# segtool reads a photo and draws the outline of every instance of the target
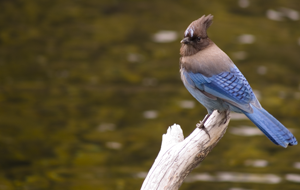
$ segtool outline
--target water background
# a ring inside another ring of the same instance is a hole
[[[290,129],[300,140],[300,23],[299,19],[300,3],[296,0],[190,0],[164,1],[158,0],[146,1],[64,0],[16,1],[1,0],[0,5],[1,9],[0,20],[0,190],[128,190],[140,188],[145,174],[150,168],[160,148],[161,138],[169,126],[176,123],[181,125],[186,136],[192,132],[197,122],[205,117],[206,111],[204,107],[195,101],[184,87],[179,76],[179,55],[180,41],[187,26],[194,20],[205,14],[214,14],[214,22],[208,32],[210,38],[229,55],[248,80],[264,107]],[[289,190],[300,189],[300,145],[285,149],[275,145],[259,132],[250,121],[239,115],[234,115],[226,134],[204,161],[191,174],[180,190],[208,189],[245,190],[267,189],[272,190]]]

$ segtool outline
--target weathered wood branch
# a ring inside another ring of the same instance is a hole
[[[218,142],[222,138],[226,131],[230,119],[229,112],[222,112],[214,111],[210,117],[204,123],[205,128],[196,128],[185,140],[184,138],[182,130],[179,125],[175,124],[167,129],[167,133],[163,135],[161,149],[142,186],[141,190],[178,190],[186,176],[198,165],[199,165]]]

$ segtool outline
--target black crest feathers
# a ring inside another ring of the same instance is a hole
[[[192,37],[199,36],[203,38],[206,38],[207,36],[207,32],[206,32],[210,25],[212,24],[213,20],[213,16],[209,14],[208,16],[203,15],[202,17],[192,22],[186,30],[185,33],[185,37]]]

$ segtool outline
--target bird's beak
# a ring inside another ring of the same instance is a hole
[[[189,44],[190,42],[189,37],[186,37],[182,39],[180,43],[185,44]]]

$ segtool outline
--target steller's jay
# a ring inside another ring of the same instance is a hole
[[[180,68],[181,78],[185,86],[195,99],[197,99],[207,110],[209,115],[215,110],[221,112],[227,110],[245,114],[271,141],[277,145],[284,147],[296,145],[297,141],[291,132],[286,128],[275,118],[264,109],[260,104],[246,79],[232,61],[207,35],[207,29],[212,24],[213,16],[211,15],[205,16],[205,15],[190,24],[184,33],[184,37],[181,42],[180,57]]]

